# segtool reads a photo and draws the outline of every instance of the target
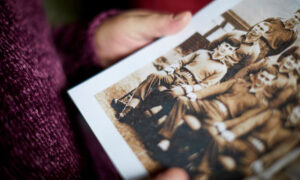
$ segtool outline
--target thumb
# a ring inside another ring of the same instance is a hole
[[[171,168],[161,174],[160,174],[153,180],[188,180],[189,178],[187,174],[183,169],[179,168]]]
[[[150,39],[154,39],[159,37],[176,33],[183,29],[189,22],[192,16],[191,12],[187,11],[185,11],[180,13],[173,15],[175,14],[169,14],[155,13],[149,16],[143,20],[144,22],[144,26],[142,27],[146,28],[142,31],[146,34],[144,34],[144,37],[148,37]]]

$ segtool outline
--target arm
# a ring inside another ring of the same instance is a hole
[[[258,114],[252,114],[255,115],[245,121],[238,124],[230,131],[235,135],[236,138],[246,134],[257,127],[263,124],[268,120],[269,120],[272,115],[273,111],[272,110],[268,110]],[[252,110],[253,112],[257,113],[257,109],[261,109],[259,108]]]
[[[195,101],[197,98],[197,94],[194,93],[198,91],[199,91],[204,88],[206,88],[210,86],[218,83],[224,76],[226,72],[227,71],[220,71],[218,72],[214,72],[214,73],[203,80],[198,84],[194,85],[187,85],[190,86],[190,91],[187,91],[187,87],[185,91],[186,92],[185,95],[191,99],[189,100]]]
[[[197,97],[196,92],[201,91],[199,90],[207,88],[210,86],[218,83],[224,75],[227,72],[223,71],[218,71],[220,72],[215,72],[211,75],[202,81],[198,84],[192,85],[182,84],[184,85],[176,86],[172,87],[171,91],[174,97],[182,96],[185,95],[189,97],[191,99],[196,100]]]
[[[192,53],[180,60],[179,61],[178,63],[174,63],[164,68],[164,72],[165,71],[169,74],[173,74],[174,72],[175,71],[179,69],[189,63],[193,61],[198,55],[197,51],[198,52],[197,50],[196,52]]]
[[[262,66],[266,65],[266,63],[267,59],[263,59],[265,60],[252,64],[251,64],[243,68],[239,71],[238,72],[234,77],[235,79],[242,78],[248,75],[251,71],[255,71],[262,67]]]
[[[198,99],[203,99],[210,96],[219,94],[225,92],[230,88],[232,87],[232,85],[238,80],[233,79],[228,81],[227,81],[220,84],[217,84],[200,90],[195,92],[195,95],[196,93]]]
[[[193,85],[191,85],[192,89],[192,91],[190,92],[194,93],[201,90],[201,89],[209,87],[218,83],[219,83],[222,78],[223,78],[227,71],[225,70],[215,70],[213,73],[204,79],[202,79],[200,83]]]
[[[267,109],[277,108],[278,107],[284,103],[288,101],[286,100],[293,98],[294,93],[295,95],[295,90],[291,87],[289,87],[281,91],[280,93],[277,97],[277,98],[270,102],[268,106],[261,106],[254,109],[252,109],[244,113],[241,116],[225,122],[224,123],[227,129],[235,126],[248,119],[258,114]]]
[[[221,71],[223,70],[217,70],[219,71],[214,71],[214,73],[213,73],[204,79],[202,80],[201,81],[199,84],[205,86],[210,86],[216,84],[225,76],[226,72],[225,70]]]
[[[262,106],[252,109],[249,110],[245,112],[240,116],[236,118],[229,120],[225,122],[224,123],[226,127],[226,128],[230,128],[235,126],[254,116],[255,116],[263,111],[267,109],[267,107]]]
[[[269,107],[272,108],[276,108],[286,102],[290,99],[292,99],[297,92],[293,87],[286,87],[288,88],[283,88],[278,95],[276,99],[272,100],[269,104]]]
[[[181,60],[180,59],[179,65],[180,63],[180,67],[181,67],[192,62],[199,54],[198,55],[199,50],[197,51],[192,53],[188,55]]]

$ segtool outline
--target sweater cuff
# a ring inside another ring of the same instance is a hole
[[[116,15],[120,13],[120,10],[119,10],[114,9],[110,10],[100,14],[93,19],[88,28],[87,35],[88,36],[87,38],[86,51],[88,52],[85,54],[90,56],[83,59],[90,58],[95,65],[100,66],[100,64],[99,62],[101,61],[98,56],[96,52],[96,46],[94,37],[95,33],[98,28],[103,22],[103,21],[112,16]]]

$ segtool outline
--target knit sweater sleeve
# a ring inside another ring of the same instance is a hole
[[[67,75],[67,76],[71,76],[77,73],[83,69],[89,69],[93,66],[97,66],[101,68],[99,64],[101,60],[95,53],[95,47],[94,36],[95,32],[104,20],[119,13],[118,10],[113,9],[108,11],[101,13],[97,16],[89,23],[81,23],[68,25],[54,29],[53,35],[54,37],[54,43],[56,47],[58,52],[63,60],[63,67]]]
[[[0,2],[0,153],[0,179],[77,179],[82,177],[86,167],[84,156],[80,150],[76,136],[76,132],[72,122],[65,103],[62,96],[66,89],[66,78],[65,69],[72,66],[72,61],[74,64],[88,61],[93,62],[95,58],[89,44],[90,39],[75,35],[71,33],[76,31],[63,31],[69,32],[70,38],[80,37],[83,47],[78,40],[76,46],[71,48],[72,40],[62,40],[61,43],[56,43],[70,51],[65,57],[60,56],[62,51],[58,52],[59,47],[54,45],[52,33],[41,6],[39,0],[4,0]],[[94,25],[90,26],[90,33],[84,33],[85,37],[89,37],[88,34],[92,34],[93,28],[97,26],[97,22],[101,23],[99,18]],[[104,169],[98,169],[102,172],[103,176],[113,174]],[[79,53],[75,50],[81,50]],[[76,70],[67,70],[71,72]]]

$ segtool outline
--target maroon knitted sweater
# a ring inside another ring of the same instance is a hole
[[[79,147],[78,136],[72,124],[68,109],[62,97],[68,86],[67,82],[74,77],[83,69],[88,69],[94,66],[97,58],[94,53],[92,39],[93,33],[102,20],[115,12],[109,12],[99,15],[90,25],[75,25],[54,31],[50,29],[40,4],[37,0],[0,0],[0,153],[0,179],[6,178],[33,179],[47,178],[54,179],[67,179],[84,178],[84,174],[87,164],[86,159]],[[99,174],[101,179],[115,179],[119,176],[113,169],[107,157],[100,151],[103,164]]]

